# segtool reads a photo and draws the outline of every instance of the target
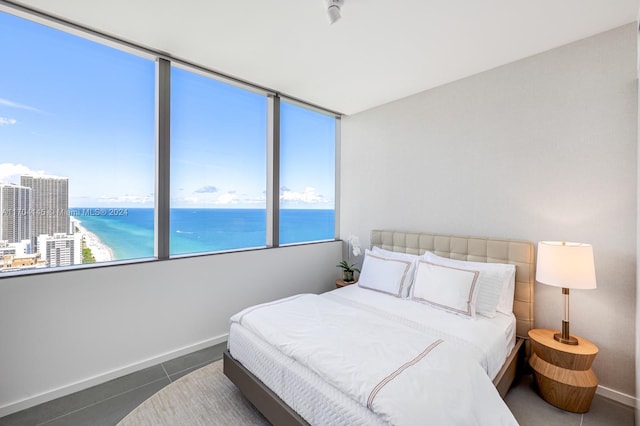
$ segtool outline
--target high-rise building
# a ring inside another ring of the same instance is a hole
[[[37,239],[37,250],[40,254],[42,259],[46,261],[49,267],[66,266],[82,263],[82,234],[67,235],[66,233],[55,233],[53,236],[49,235],[40,235]]]
[[[49,176],[21,176],[21,185],[32,189],[32,235],[33,239],[41,235],[53,235],[57,233],[62,233],[67,234],[69,231],[69,211],[68,178]]]
[[[32,191],[29,187],[14,185],[0,184],[0,240],[4,240],[10,243],[16,243],[26,239],[31,239],[33,235],[32,220]]]

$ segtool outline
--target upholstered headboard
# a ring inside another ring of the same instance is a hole
[[[499,239],[420,233],[412,233],[392,231],[374,230],[371,234],[371,245],[394,251],[420,255],[429,250],[439,256],[462,260],[482,262],[507,263],[516,265],[514,308],[513,309],[517,322],[516,335],[528,339],[528,331],[533,328],[534,311],[533,307],[535,276],[534,245],[530,242]]]

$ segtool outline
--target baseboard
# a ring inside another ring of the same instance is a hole
[[[46,402],[104,383],[108,381],[161,363],[196,351],[211,346],[228,341],[228,333],[171,351],[119,368],[67,385],[20,400],[0,407],[0,418],[8,415],[37,405]]]
[[[638,398],[632,396],[609,388],[599,385],[596,390],[596,394],[618,402],[627,406],[633,407],[635,408],[640,406],[638,403]]]

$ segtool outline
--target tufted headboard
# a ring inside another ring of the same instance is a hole
[[[534,311],[533,307],[534,297],[535,271],[534,245],[529,242],[500,239],[418,233],[413,233],[379,230],[372,230],[371,235],[371,245],[379,247],[387,250],[420,255],[429,250],[439,256],[455,259],[482,262],[507,263],[516,265],[514,306],[513,310],[517,320],[516,333],[518,337],[528,338],[528,331],[533,328]]]

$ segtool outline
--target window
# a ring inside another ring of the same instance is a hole
[[[335,117],[324,114],[287,102],[281,102],[280,173],[280,243],[284,244],[333,239],[335,232],[335,143],[336,121]]]
[[[171,221],[170,250],[172,255],[189,253],[206,252],[265,246],[266,236],[266,131],[267,101],[266,96],[254,93],[178,67],[171,67]]]
[[[154,101],[155,64],[153,60],[119,50],[5,13],[0,12],[0,40],[12,40],[3,47],[0,74],[0,145],[4,154],[0,161],[0,254],[4,255],[0,270],[18,270],[153,256],[153,218],[155,166]]]
[[[147,258],[178,256],[334,239],[335,215],[335,116],[297,103],[280,101],[279,94],[209,72],[181,61],[173,61],[148,50],[108,39],[103,45],[102,38],[91,31],[88,39],[0,11],[0,40],[12,40],[3,47],[0,69],[0,194],[0,272],[13,272]],[[169,111],[170,135],[156,124],[156,113]],[[167,144],[156,142],[156,131]],[[65,25],[51,21],[57,29]],[[280,230],[276,239],[271,230]],[[161,100],[156,105],[156,89]]]

